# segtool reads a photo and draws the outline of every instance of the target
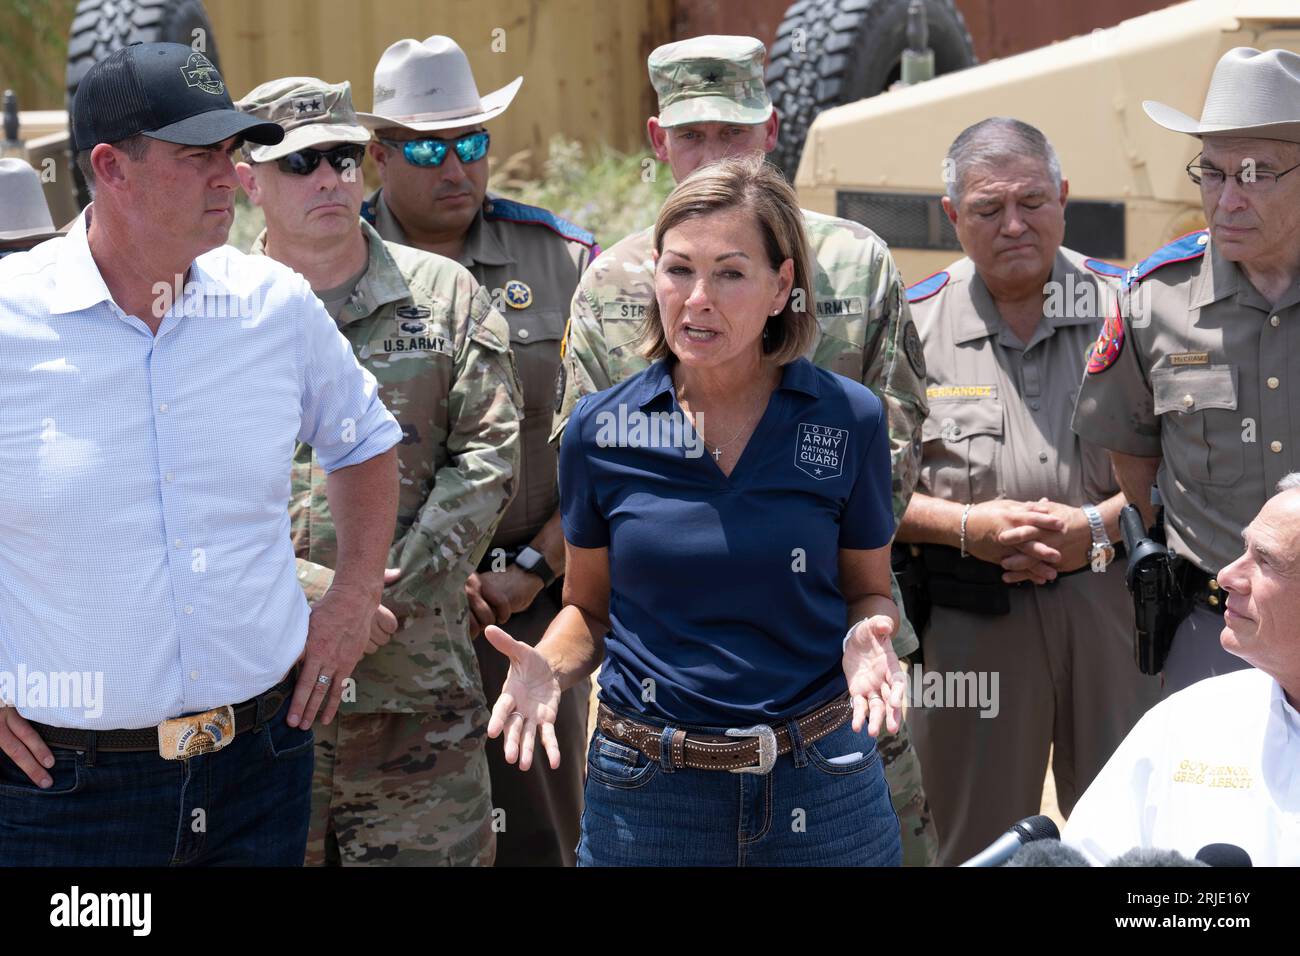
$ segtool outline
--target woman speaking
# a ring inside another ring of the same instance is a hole
[[[873,740],[882,723],[896,731],[906,681],[890,644],[899,612],[889,596],[890,460],[882,405],[866,387],[813,366],[804,356],[818,334],[807,245],[796,196],[778,172],[758,160],[732,159],[702,168],[678,186],[663,206],[655,226],[655,299],[647,309],[640,347],[653,364],[616,387],[586,397],[576,406],[560,445],[560,486],[567,561],[563,609],[534,649],[490,625],[486,638],[512,662],[487,733],[506,734],[505,758],[528,770],[538,734],[553,768],[560,762],[553,724],[561,692],[591,673],[602,660],[598,725],[589,750],[578,865],[898,865],[901,856],[898,826]]]

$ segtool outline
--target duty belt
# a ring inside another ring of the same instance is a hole
[[[799,736],[803,743],[811,743],[842,727],[851,718],[852,706],[849,696],[845,694],[804,716],[775,728],[762,724],[751,727],[729,729],[722,735],[699,734],[676,728],[670,737],[668,761],[661,760],[665,725],[654,725],[622,716],[601,703],[598,712],[597,729],[611,739],[635,748],[655,762],[666,763],[672,769],[726,770],[735,773],[765,774],[770,772],[777,757],[792,750],[791,724],[797,725]]]
[[[34,721],[29,722],[48,746],[83,751],[112,752],[156,752],[169,759],[178,759],[220,749],[234,737],[263,724],[278,712],[285,699],[291,695],[298,670],[296,666],[281,682],[263,693],[240,704],[224,706],[201,714],[164,721],[158,726],[136,729],[99,731],[54,727]],[[198,731],[189,752],[163,753],[163,729],[169,726],[183,734],[188,724]],[[218,730],[229,719],[231,726]],[[219,739],[210,739],[220,733]]]
[[[1204,607],[1216,613],[1223,614],[1228,594],[1219,585],[1215,575],[1202,570],[1194,564],[1184,559],[1180,563],[1175,572],[1183,594],[1187,600],[1196,605]]]

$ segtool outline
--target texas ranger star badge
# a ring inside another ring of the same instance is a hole
[[[532,304],[532,293],[530,287],[521,280],[513,279],[507,282],[504,289],[506,303],[513,309],[525,309]]]

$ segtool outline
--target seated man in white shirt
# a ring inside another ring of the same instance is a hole
[[[1076,806],[1062,837],[1096,863],[1105,863],[1134,847],[1170,849],[1190,858],[1210,843],[1228,843],[1246,850],[1254,865],[1300,865],[1300,626],[1300,473],[1292,473],[1278,483],[1278,494],[1268,501],[1244,532],[1245,553],[1219,573],[1217,580],[1228,593],[1221,641],[1223,648],[1251,663],[1253,668],[1203,680],[1157,704],[1135,727]]]

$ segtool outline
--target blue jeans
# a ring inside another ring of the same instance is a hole
[[[289,727],[284,721],[290,703],[286,698],[279,711],[259,727],[239,734],[222,750],[185,760],[164,760],[155,752],[91,752],[51,747],[56,763],[48,772],[54,783],[45,791],[34,785],[9,757],[0,751],[0,866],[302,865],[305,851],[313,764],[313,733]]]
[[[857,735],[849,722],[811,745],[797,739],[791,753],[778,757],[770,775],[738,774],[715,770],[669,769],[597,731],[591,741],[577,861],[579,866],[893,866],[901,865],[899,826],[873,739],[864,731]],[[687,728],[709,733],[722,733],[722,728]]]

